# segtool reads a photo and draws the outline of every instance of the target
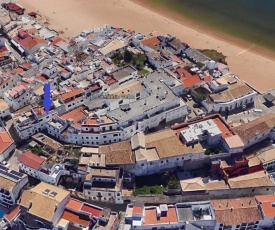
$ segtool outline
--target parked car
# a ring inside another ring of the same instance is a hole
[[[7,161],[2,161],[1,164],[6,167],[8,168],[10,165]]]
[[[188,94],[187,97],[187,98],[190,102],[192,99],[191,95]]]
[[[199,108],[201,106],[197,103],[196,102],[193,106],[193,108]]]

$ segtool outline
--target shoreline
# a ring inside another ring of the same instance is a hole
[[[242,39],[230,34],[224,32],[218,31],[218,29],[208,27],[204,25],[200,22],[189,18],[183,15],[173,11],[169,9],[154,3],[143,0],[129,0],[136,4],[146,8],[160,15],[163,15],[168,18],[178,23],[193,29],[200,33],[206,34],[219,40],[229,43],[233,45],[239,46],[239,47],[254,53],[265,57],[275,61],[275,51],[270,50],[266,47],[260,46],[256,43],[253,43]]]
[[[49,27],[57,31],[64,31],[64,34],[60,34],[61,37],[70,37],[78,35],[83,29],[102,27],[105,23],[115,27],[121,27],[145,34],[154,31],[158,31],[163,34],[170,34],[175,36],[187,43],[192,47],[199,49],[215,49],[224,54],[229,65],[231,72],[237,75],[241,79],[247,82],[261,92],[264,92],[275,87],[275,83],[272,78],[275,72],[275,59],[264,56],[262,52],[251,52],[251,48],[256,49],[250,44],[240,44],[236,45],[232,42],[213,36],[214,31],[210,30],[206,33],[188,23],[195,23],[190,20],[181,21],[179,22],[170,18],[163,13],[153,11],[140,4],[142,0],[60,0],[57,2],[54,0],[41,0],[37,1],[29,0],[19,0],[18,2],[25,7],[27,13],[33,11],[37,12],[49,20]]]

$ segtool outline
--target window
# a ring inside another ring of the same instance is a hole
[[[160,162],[163,163],[163,161]]]
[[[120,193],[117,193],[117,196],[120,196]]]
[[[150,165],[153,165],[153,162],[150,162]]]
[[[170,161],[166,160],[167,163]]]
[[[141,165],[142,166],[144,166],[143,162]]]
[[[108,196],[111,196],[111,193],[108,193]]]
[[[252,189],[252,192],[256,191],[254,190],[256,189]]]
[[[117,103],[120,104],[124,103],[123,102],[123,100],[121,100]]]
[[[106,135],[104,135],[103,138],[106,138]]]

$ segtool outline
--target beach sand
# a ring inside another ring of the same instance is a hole
[[[261,92],[275,87],[274,74],[275,76],[275,58],[266,57],[264,52],[257,51],[251,52],[253,45],[217,37],[215,33],[208,30],[203,32],[195,26],[191,27],[190,21],[184,21],[184,19],[176,20],[169,17],[169,13],[165,14],[161,14],[157,11],[152,11],[149,6],[145,7],[128,0],[34,0],[19,0],[19,4],[23,5],[27,10],[27,12],[36,11],[49,19],[50,27],[58,31],[64,31],[64,36],[73,36],[78,34],[84,29],[97,27],[101,27],[105,24],[128,29],[132,29],[138,32],[147,33],[154,30],[163,33],[168,33],[176,36],[194,48],[207,49],[215,49],[226,55],[231,71]]]

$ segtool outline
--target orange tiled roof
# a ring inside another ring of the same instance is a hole
[[[13,140],[8,133],[4,128],[0,128],[0,154],[4,154],[3,153],[13,142]]]
[[[88,217],[84,219],[85,218],[81,217],[78,215],[70,211],[65,210],[62,215],[61,218],[69,221],[73,223],[74,223],[87,227],[89,225],[90,221],[89,222]]]
[[[222,137],[224,138],[229,137],[234,135],[232,133],[219,118],[214,118],[213,120],[216,125],[217,125],[219,129],[222,133]]]
[[[263,195],[261,196],[256,196],[256,199],[259,200],[257,201],[262,203],[260,204],[265,217],[274,217],[275,215],[275,206],[274,208],[272,204],[275,202],[275,195]]]
[[[63,100],[65,100],[78,95],[84,92],[84,90],[80,88],[76,88],[78,89],[75,89],[69,92],[67,92],[61,95],[60,98]]]
[[[71,209],[75,211],[80,211],[82,206],[83,206],[83,203],[79,201],[72,199],[70,199],[70,200],[66,205],[65,207],[69,209]]]
[[[84,107],[82,106],[79,107],[66,113],[61,116],[62,119],[67,120],[72,119],[76,122],[77,122],[85,118],[86,116],[87,118],[87,114],[83,111]]]
[[[155,46],[160,43],[160,40],[156,37],[151,37],[153,38],[149,38],[141,41],[141,42],[144,46],[153,45]]]
[[[177,216],[175,208],[169,208],[167,212],[167,216],[162,217],[159,219],[157,219],[156,213],[156,209],[154,208],[150,208],[152,209],[145,209],[144,218],[144,225],[160,224],[169,223],[174,223],[178,222]]]
[[[20,207],[21,206],[17,205],[7,213],[4,215],[4,218],[9,221],[13,220],[19,213],[20,211]]]
[[[133,208],[133,215],[141,215],[143,211],[143,207],[135,206]]]

